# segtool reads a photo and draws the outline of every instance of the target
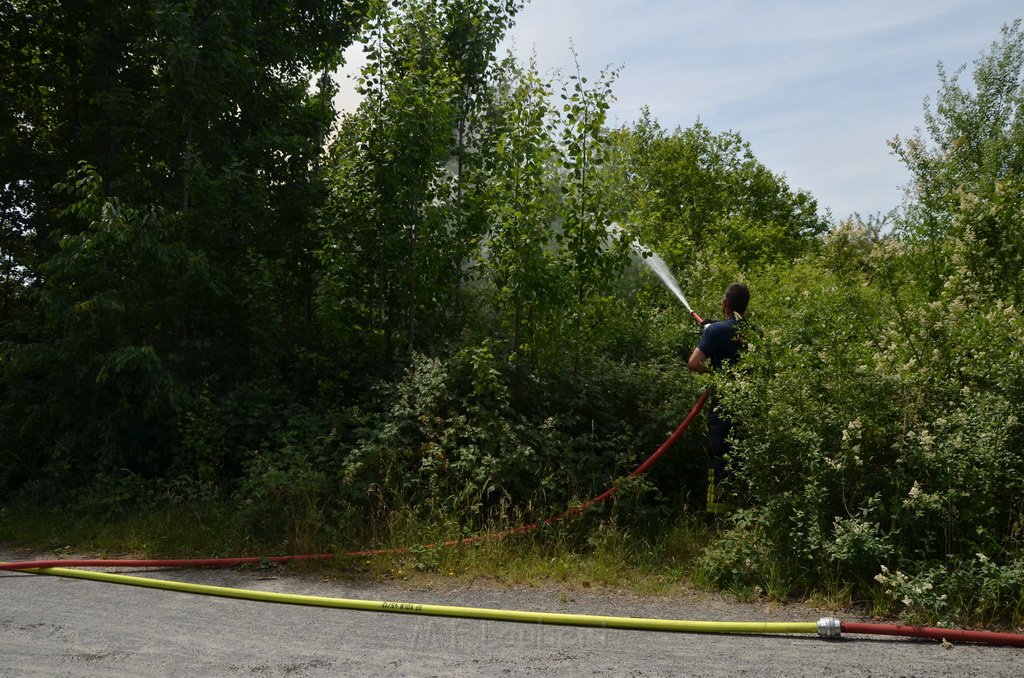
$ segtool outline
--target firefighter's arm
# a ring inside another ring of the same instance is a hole
[[[707,371],[707,357],[703,351],[699,348],[695,348],[688,359],[687,368],[692,371],[698,373],[703,373]]]

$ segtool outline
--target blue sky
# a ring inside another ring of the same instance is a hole
[[[939,90],[938,61],[950,70],[971,63],[999,37],[1002,26],[1024,16],[1024,3],[1001,0],[787,0],[720,0],[716,2],[681,0],[533,0],[521,13],[502,49],[512,49],[524,61],[534,52],[541,70],[574,71],[571,43],[585,75],[595,76],[608,66],[623,68],[613,88],[617,99],[610,112],[610,123],[627,124],[637,119],[644,104],[665,128],[688,127],[698,119],[714,131],[736,130],[750,143],[755,156],[772,170],[785,175],[791,187],[807,190],[839,220],[857,212],[863,217],[896,208],[909,177],[886,143],[896,135],[909,136],[923,123],[924,99]]]
[[[623,67],[613,87],[617,99],[610,112],[609,123],[619,125],[634,122],[645,104],[664,128],[688,127],[698,119],[715,132],[736,131],[750,144],[756,157],[770,169],[785,176],[791,188],[808,190],[838,220],[857,212],[863,217],[884,213],[899,205],[909,176],[886,144],[895,135],[909,136],[923,123],[924,99],[938,90],[937,63],[942,61],[950,72],[964,63],[969,65],[999,37],[1002,26],[1024,16],[1021,0],[715,0],[531,0],[521,13],[499,51],[512,50],[524,63],[534,53],[542,71],[574,73],[573,46],[584,74],[592,78],[608,67]],[[343,81],[338,103],[343,109],[354,106],[352,85]],[[357,71],[362,59],[358,47],[349,49],[347,72]]]

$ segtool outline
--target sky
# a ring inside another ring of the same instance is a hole
[[[1000,27],[1024,16],[1021,1],[989,0],[531,0],[521,12],[499,51],[512,50],[524,63],[534,54],[542,73],[575,73],[575,53],[582,73],[592,80],[604,70],[622,68],[612,87],[616,98],[608,114],[612,126],[632,124],[645,104],[664,129],[687,128],[698,120],[715,132],[736,131],[749,143],[756,158],[774,172],[784,175],[791,189],[808,190],[837,221],[856,213],[865,218],[886,213],[900,204],[909,175],[887,145],[894,136],[910,137],[923,124],[925,98],[939,91],[938,62],[950,72],[966,63],[965,83],[969,81],[972,63],[1000,37]]]

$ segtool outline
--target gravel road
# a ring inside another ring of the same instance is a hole
[[[0,572],[0,676],[286,676],[506,676],[510,675],[605,676],[1024,676],[1024,649],[956,644],[949,649],[934,641],[860,636],[828,641],[809,635],[705,635],[525,624],[306,607],[227,599],[58,577]],[[556,588],[500,588],[485,582],[414,589],[403,582],[370,584],[328,580],[320,576],[237,570],[135,570],[126,574],[214,585],[320,596],[526,610],[696,620],[749,621],[813,621],[832,614],[850,622],[859,619],[800,605],[741,604],[700,591],[668,597],[643,597],[620,591]],[[0,551],[0,559],[21,560],[27,555]]]

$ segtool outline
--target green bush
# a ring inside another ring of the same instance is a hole
[[[523,377],[487,343],[463,348],[447,358],[416,356],[402,380],[388,389],[390,404],[352,449],[349,458],[358,459],[366,478],[370,478],[380,501],[392,506],[421,505],[439,513],[469,516],[484,514],[506,501],[540,519],[563,509],[572,501],[590,498],[630,471],[664,439],[690,406],[678,394],[677,364],[668,371],[655,365],[624,364],[596,356],[578,377],[570,373]]]
[[[925,297],[916,283],[912,246],[897,239],[874,239],[871,233],[844,231],[831,235],[826,248],[860,249],[861,257],[844,257],[842,267],[819,259],[761,273],[753,282],[761,332],[753,332],[748,354],[736,369],[715,379],[723,401],[741,423],[734,457],[735,483],[752,509],[710,552],[704,565],[709,577],[724,582],[757,576],[758,568],[735,568],[749,550],[785,569],[806,590],[840,578],[869,587],[882,566],[915,577],[986,552],[994,566],[974,576],[979,581],[1001,577],[998,563],[1009,565],[1020,557],[1024,478],[1024,362],[1019,351],[1024,342],[1024,322],[1017,308],[992,299],[963,264],[962,245],[952,240],[944,244],[950,273],[936,298]],[[736,529],[762,546],[735,537]]]

